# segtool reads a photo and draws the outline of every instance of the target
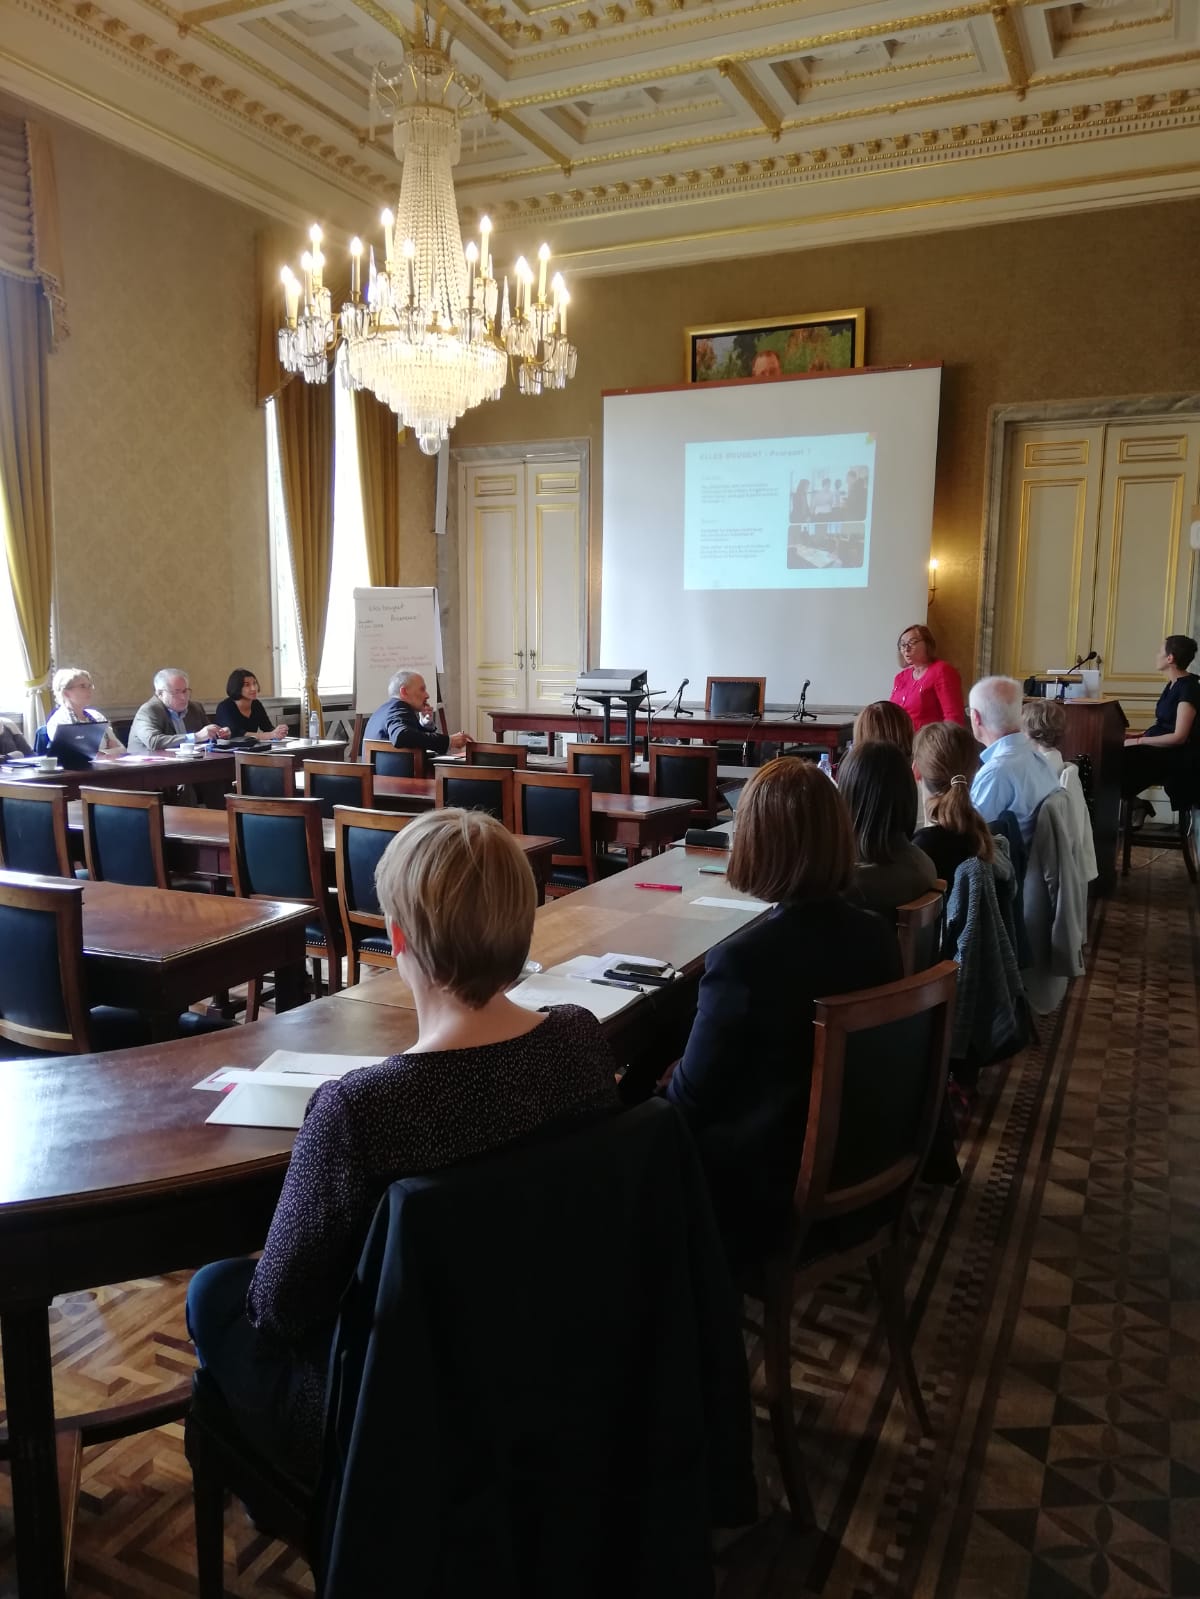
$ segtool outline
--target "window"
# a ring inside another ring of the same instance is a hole
[[[331,580],[324,647],[317,685],[322,696],[349,693],[353,682],[354,621],[353,589],[369,585],[353,394],[335,373],[332,378],[335,393],[334,512]],[[277,661],[277,693],[298,696],[303,683],[296,621],[295,596],[287,534],[275,405],[273,400],[267,405],[267,466],[272,565],[275,645]]]
[[[27,667],[18,629],[6,552],[6,540],[4,523],[6,512],[2,496],[0,496],[0,713],[19,719],[23,715],[26,702],[25,682],[27,675]]]

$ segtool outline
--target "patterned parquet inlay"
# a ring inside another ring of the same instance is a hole
[[[794,1328],[794,1388],[820,1533],[798,1534],[773,1506],[779,1494],[765,1426],[757,1439],[764,1521],[723,1557],[721,1598],[935,1599],[1200,1598],[1200,1049],[1196,959],[1200,906],[1177,856],[1134,852],[1135,871],[1094,914],[1087,974],[1010,1071],[986,1073],[961,1157],[967,1177],[957,1190],[924,1198],[908,1287],[916,1363],[936,1436],[913,1434],[888,1380],[881,1332],[866,1277],[834,1283],[799,1309]],[[86,1451],[71,1593],[78,1599],[175,1599],[195,1592],[190,1483],[178,1426]],[[61,1410],[87,1410],[171,1386],[192,1360],[182,1319],[183,1276],[72,1294],[53,1307],[57,1399]],[[227,1593],[295,1598],[313,1592],[306,1567],[294,1552],[260,1537],[237,1506],[227,1516]],[[0,1597],[16,1595],[7,1471],[0,1472]]]

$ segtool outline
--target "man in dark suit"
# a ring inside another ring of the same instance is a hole
[[[389,699],[372,714],[365,726],[363,741],[386,740],[401,749],[416,749],[439,755],[465,749],[472,741],[461,731],[449,735],[439,732],[432,724],[432,711],[425,682],[418,672],[397,672],[388,684]]]

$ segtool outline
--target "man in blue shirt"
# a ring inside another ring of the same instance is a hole
[[[1037,808],[1058,786],[1057,776],[1021,728],[1023,687],[1011,677],[991,676],[980,681],[971,688],[968,702],[971,729],[978,742],[984,746],[980,768],[971,786],[972,802],[988,822],[996,821],[1005,811],[1013,812],[1027,846],[1033,837]]]

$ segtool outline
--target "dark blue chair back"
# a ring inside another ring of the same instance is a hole
[[[151,839],[151,828],[157,822],[157,812],[95,803],[89,809],[91,860],[94,864],[93,875],[103,880],[137,886],[155,887],[159,885]]]
[[[470,749],[469,758],[473,765],[516,770],[520,765],[523,752],[518,746],[512,746],[510,750],[488,750],[475,746]]]
[[[470,810],[482,810],[494,816],[500,821],[505,822],[502,792],[498,784],[477,781],[469,776],[461,776],[447,772],[444,779],[444,802],[447,807],[458,807]]]
[[[578,856],[584,853],[580,827],[580,791],[572,788],[545,787],[523,784],[520,789],[522,809],[519,829],[522,833],[555,837],[561,841],[555,848],[555,855]]]
[[[423,767],[423,757],[421,753],[410,749],[392,749],[387,751],[371,751],[371,762],[374,772],[379,776],[409,778],[418,776],[417,765],[419,759]]]
[[[236,818],[242,864],[248,881],[243,881],[242,888],[246,894],[289,899],[311,899],[313,895],[304,816],[238,814]]]
[[[705,762],[691,757],[676,757],[660,753],[657,762],[656,793],[661,797],[693,799],[699,805],[706,805],[708,800],[707,767]]]
[[[293,778],[293,768],[283,761],[269,765],[253,763],[239,764],[238,769],[240,792],[251,797],[270,798],[286,798],[295,797]]]
[[[572,770],[577,774],[591,776],[593,793],[618,793],[622,791],[622,759],[614,754],[590,754],[581,746],[574,755]]]
[[[50,749],[50,739],[45,725],[36,728],[33,749],[33,753],[37,756],[43,756],[48,754]]]
[[[5,796],[0,799],[0,854],[6,869],[52,876],[68,874],[68,865],[61,859],[56,827],[55,804],[42,800]],[[59,791],[61,804],[65,809],[65,792]]]
[[[0,1017],[16,1026],[58,1034],[69,1034],[71,1029],[60,970],[57,920],[53,912],[0,904],[0,950],[5,951],[0,963]]]
[[[382,914],[375,886],[375,871],[380,859],[396,835],[382,830],[362,827],[350,827],[346,841],[346,883],[350,909],[373,914]]]
[[[312,773],[309,777],[308,796],[321,799],[322,805],[321,813],[323,818],[332,818],[334,805],[361,806],[363,802],[362,786],[356,778],[330,774]]]

